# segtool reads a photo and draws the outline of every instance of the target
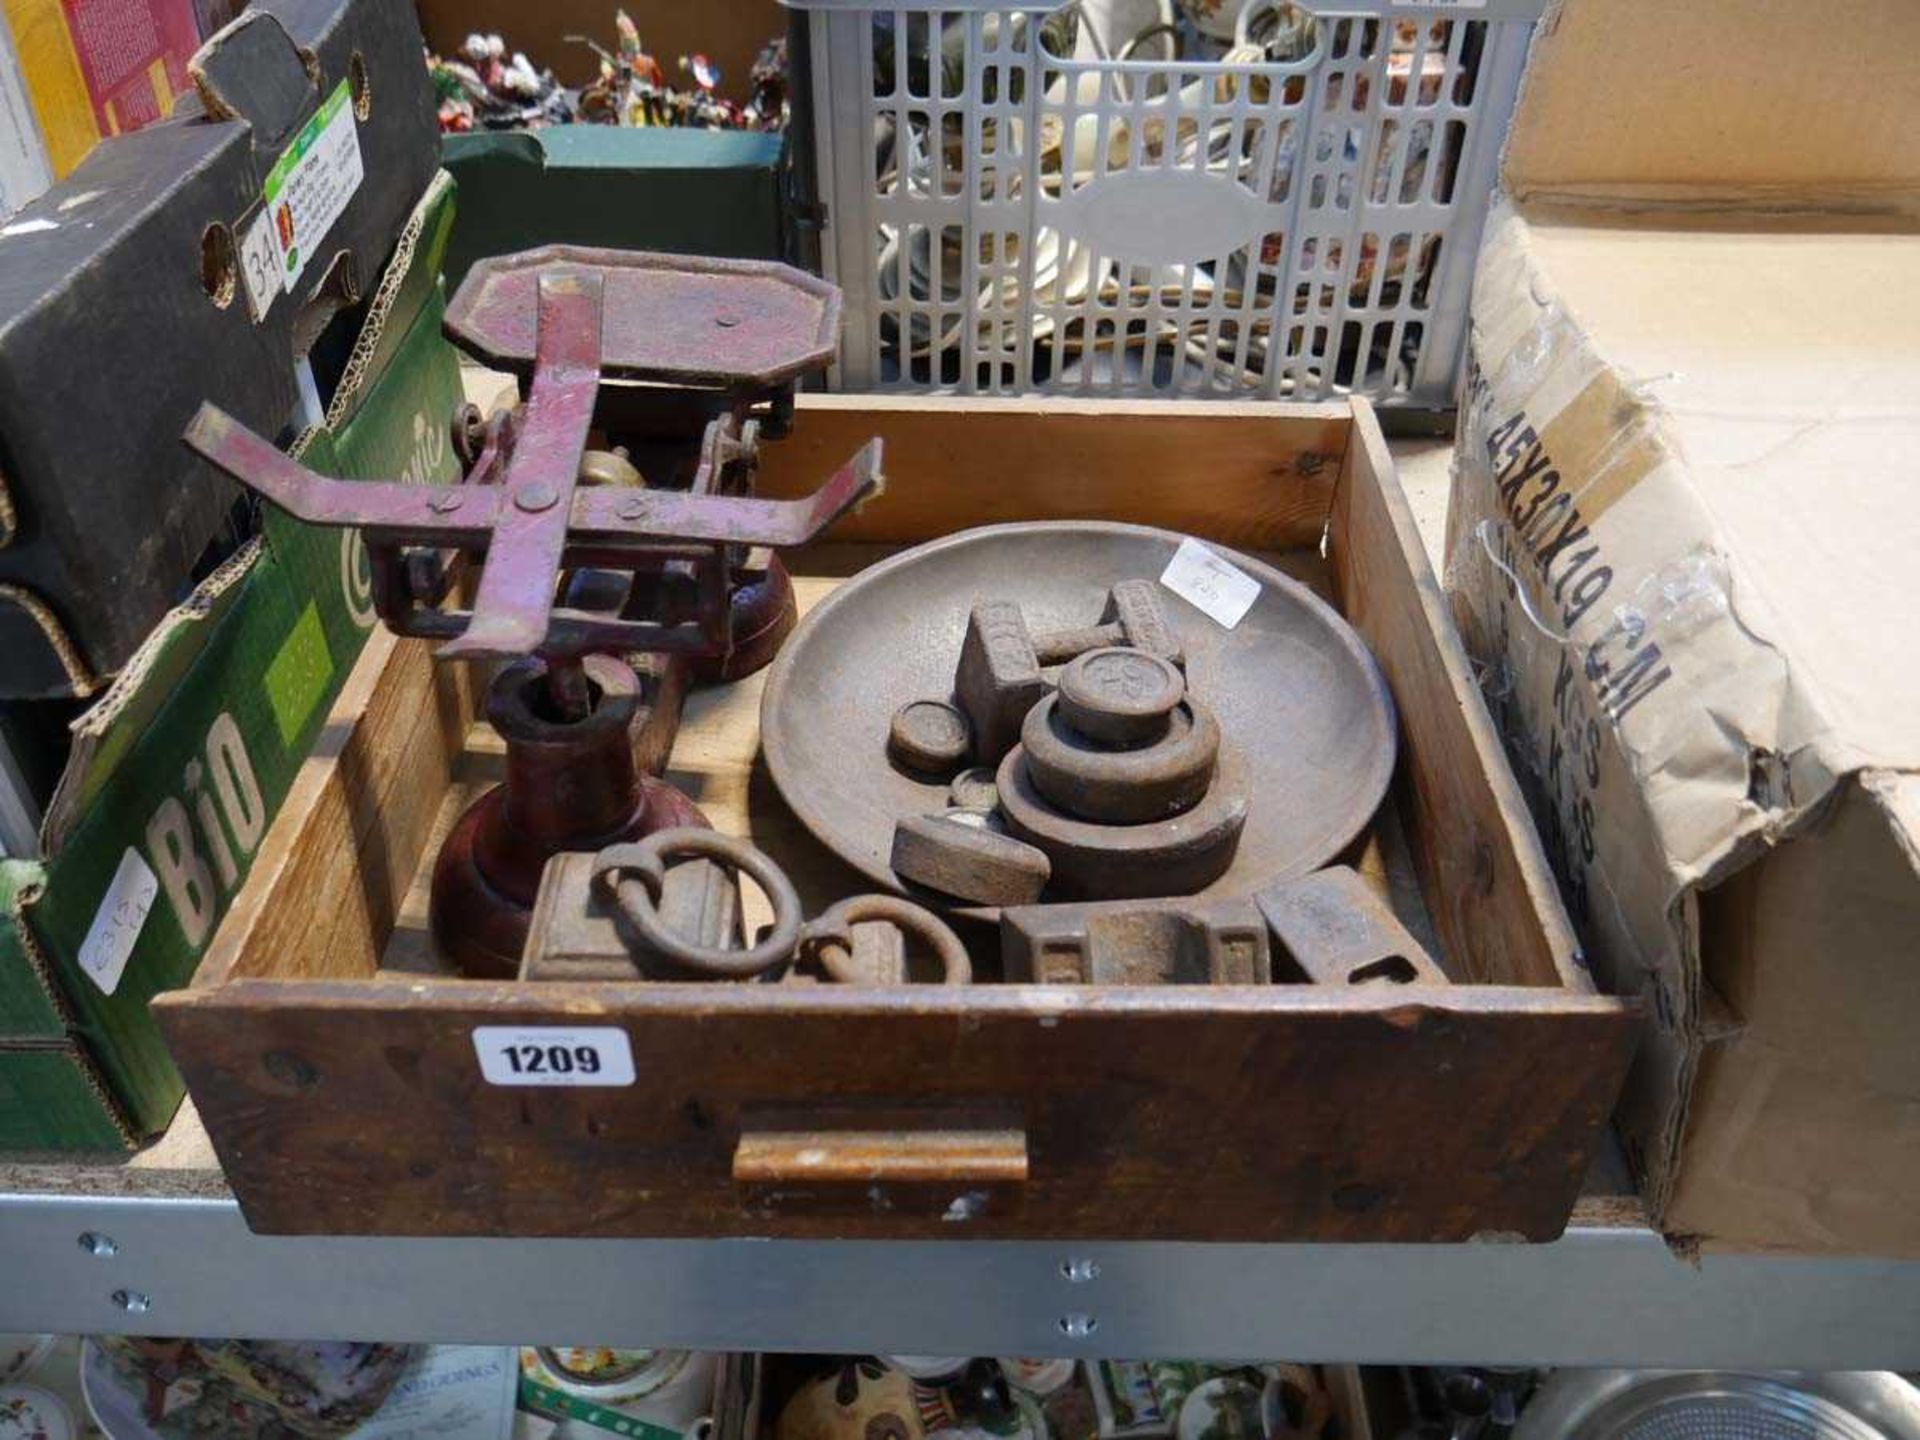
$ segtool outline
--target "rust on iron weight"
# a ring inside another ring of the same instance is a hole
[[[1109,823],[1080,818],[1050,803],[1036,788],[1022,748],[1017,745],[1003,761],[997,778],[1001,809],[1010,833],[1043,851],[1050,861],[1052,890],[1061,899],[1135,898],[1189,894],[1204,889],[1230,868],[1249,812],[1244,764],[1234,750],[1224,750],[1206,795],[1189,810],[1149,823]]]
[[[1196,700],[1183,699],[1164,716],[1161,735],[1127,747],[1098,743],[1067,720],[1055,695],[1034,706],[1023,725],[1020,752],[1035,789],[1049,802],[1077,818],[1113,824],[1145,824],[1186,813],[1205,797],[1214,779],[1221,743],[1219,727],[1211,712]]]
[[[1015,742],[1024,716],[1047,692],[1039,658],[1019,606],[1002,600],[976,603],[971,610],[953,688],[958,704],[971,723],[976,761],[993,766]]]
[[[1052,872],[1046,853],[1006,834],[995,818],[984,812],[963,810],[956,813],[902,818],[894,831],[890,858],[893,869],[902,877],[937,893],[983,904],[1028,904],[1038,899]]]
[[[949,800],[951,808],[972,812],[989,813],[998,807],[998,796],[994,770],[990,767],[976,766],[962,771],[953,777],[949,787]]]
[[[933,700],[913,700],[896,710],[889,731],[889,754],[907,772],[932,779],[949,779],[965,764],[972,749],[972,730],[965,714],[949,702]]]
[[[1207,884],[1230,866],[1249,805],[1240,765],[1221,766],[1221,731],[1210,710],[1188,694],[1182,673],[1161,656],[1118,648],[1083,652],[1065,668],[1058,692],[1045,696],[1027,712],[1018,744],[1002,760],[996,788],[1009,830],[1045,853],[1063,894],[1093,899],[1191,892]]]
[[[1372,885],[1352,867],[1331,866],[1308,875],[1263,889],[1254,897],[1277,943],[1276,966],[1277,976],[1336,986],[1448,984],[1447,976],[1423,945],[1411,934]]]
[[[932,912],[893,895],[873,894],[853,896],[836,903],[805,927],[799,947],[833,980],[841,983],[902,984],[909,979],[904,939],[914,935],[929,945],[941,968],[941,984],[961,986],[972,981],[971,959],[957,935]]]
[[[547,864],[518,976],[526,980],[689,980],[822,979],[839,983],[889,985],[910,981],[906,940],[915,939],[931,953],[943,985],[967,984],[973,977],[968,953],[951,928],[929,911],[895,895],[860,895],[844,899],[808,921],[791,880],[774,860],[747,841],[698,827],[665,830],[591,854],[560,853]],[[738,879],[742,873],[758,885],[773,907],[774,920],[752,945],[740,945]]]
[[[1186,695],[1185,677],[1178,668],[1157,654],[1124,648],[1099,648],[1080,655],[1062,670],[1057,693],[1060,716],[1071,728],[1096,743],[1120,747],[1148,744],[1164,737],[1175,710]]]
[[[1177,667],[1184,667],[1186,657],[1178,636],[1166,616],[1155,583],[1140,578],[1120,582],[1111,587],[1100,619],[1093,626],[1036,632],[1031,639],[1042,666],[1058,665],[1092,649],[1106,647],[1128,647],[1163,657]]]
[[[995,766],[1015,741],[1028,711],[1053,688],[1040,672],[1098,648],[1129,647],[1159,657],[1177,668],[1186,662],[1178,636],[1167,619],[1152,581],[1128,580],[1112,586],[1100,620],[1092,626],[1039,632],[1031,630],[1019,605],[1003,600],[978,601],[971,610],[953,687],[956,699],[973,726],[976,762]]]
[[[1092,902],[1006,908],[1001,915],[1002,956],[1007,980],[1016,982],[1111,985],[1266,984],[1272,978],[1268,926],[1251,900],[1200,900],[1180,897],[1144,900]]]

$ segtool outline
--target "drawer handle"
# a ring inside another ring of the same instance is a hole
[[[968,1129],[946,1130],[768,1130],[743,1133],[734,1153],[733,1176],[737,1183],[894,1183],[1017,1184],[1028,1179],[1028,1150],[1024,1129]]]

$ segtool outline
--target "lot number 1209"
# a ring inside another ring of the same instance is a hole
[[[570,1047],[562,1045],[517,1044],[505,1047],[504,1055],[509,1066],[516,1074],[538,1075],[545,1070],[557,1075],[577,1072],[585,1075],[597,1075],[601,1069],[599,1053],[592,1045],[581,1044]]]
[[[480,1026],[472,1033],[483,1076],[490,1084],[508,1086],[624,1086],[634,1084],[635,1074],[627,1033],[618,1027],[552,1027]]]

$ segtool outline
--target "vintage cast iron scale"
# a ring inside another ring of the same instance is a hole
[[[782,265],[555,246],[477,263],[448,307],[447,334],[476,358],[520,377],[524,403],[486,418],[465,406],[453,425],[465,476],[452,487],[330,479],[307,469],[212,405],[203,406],[184,439],[212,464],[303,521],[363,530],[380,618],[397,634],[440,640],[438,659],[507,662],[490,684],[486,713],[507,744],[507,780],[478,799],[453,827],[436,865],[431,906],[436,941],[467,974],[491,978],[515,975],[543,867],[557,852],[589,851],[706,821],[689,798],[645,769],[664,765],[687,667],[699,678],[734,679],[767,664],[796,619],[792,585],[773,550],[806,543],[882,485],[880,441],[873,440],[804,500],[765,500],[752,494],[760,434],[785,432],[797,379],[832,356],[840,299],[834,287]],[[596,422],[670,468],[689,450],[698,458],[686,489],[649,488],[621,450],[588,449]],[[469,608],[440,608],[461,583],[460,559],[481,565]]]

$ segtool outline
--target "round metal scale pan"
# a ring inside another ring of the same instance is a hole
[[[950,696],[968,614],[976,598],[1016,601],[1036,630],[1085,626],[1098,620],[1110,585],[1131,578],[1159,579],[1183,537],[1163,530],[1103,522],[1049,522],[975,528],[905,552],[860,572],[816,606],[789,638],[769,674],[761,712],[762,743],[772,777],[785,801],[819,840],[855,868],[893,891],[941,900],[896,878],[888,862],[896,820],[946,808],[946,786],[916,782],[893,768],[885,753],[891,716],[908,699]],[[1261,595],[1232,631],[1162,586],[1160,598],[1185,648],[1190,689],[1216,711],[1225,739],[1247,759],[1251,785],[1247,822],[1232,867],[1201,894],[1229,898],[1320,868],[1362,832],[1384,797],[1396,757],[1396,716],[1387,686],[1364,642],[1336,612],[1300,584],[1246,555],[1220,552],[1261,584]],[[992,918],[995,910],[969,908],[966,913]]]

